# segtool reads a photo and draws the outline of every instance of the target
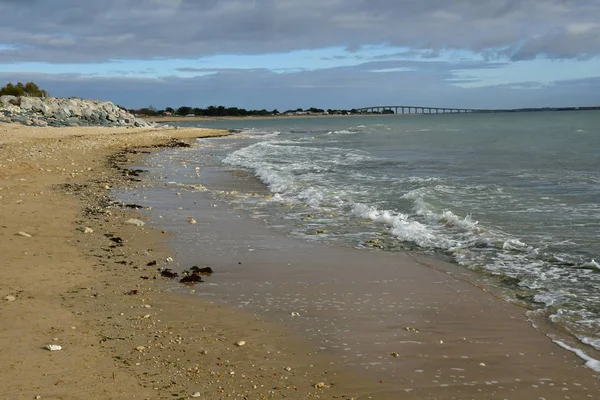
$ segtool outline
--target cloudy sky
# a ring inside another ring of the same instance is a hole
[[[199,106],[220,105],[253,108],[282,109],[302,107],[345,108],[397,104],[454,107],[487,108],[600,105],[600,0],[84,0],[0,0],[0,83],[32,80],[55,96],[72,96],[110,100],[127,107]]]

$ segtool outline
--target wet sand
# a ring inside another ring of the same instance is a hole
[[[452,398],[537,399],[594,398],[600,387],[597,373],[584,366],[584,361],[553,343],[551,339],[533,328],[525,315],[526,310],[499,298],[482,287],[471,284],[477,277],[457,266],[417,255],[356,249],[286,237],[260,219],[250,217],[245,211],[232,209],[209,192],[200,192],[186,187],[159,186],[126,193],[124,197],[153,208],[149,214],[161,228],[176,233],[169,241],[181,269],[192,265],[211,266],[216,272],[197,287],[194,295],[212,302],[239,308],[284,325],[309,341],[324,355],[333,359],[374,382],[382,382],[371,398],[441,399]],[[199,182],[215,191],[262,192],[252,177],[234,171],[222,174],[200,170]],[[188,219],[193,217],[197,223],[190,225]]]
[[[176,146],[202,136],[220,135],[224,132],[191,129],[161,130],[98,128],[34,128],[0,123],[0,358],[0,399],[110,399],[188,399],[195,393],[202,399],[259,398],[349,398],[368,391],[374,384],[331,364],[330,359],[314,354],[313,347],[277,324],[264,322],[251,314],[208,303],[186,295],[168,293],[156,268],[165,266],[172,253],[163,243],[168,235],[147,226],[124,225],[127,219],[140,216],[135,210],[112,203],[110,195],[116,188],[136,184],[137,176],[119,167],[166,146]],[[48,351],[47,345],[60,345],[62,350]],[[241,348],[234,344],[239,341],[247,342]],[[157,266],[146,265],[156,260]]]

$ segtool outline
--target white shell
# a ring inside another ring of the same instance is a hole
[[[247,343],[244,341],[239,341],[234,344],[239,347],[246,345],[245,344]]]
[[[49,344],[44,347],[50,351],[58,351],[62,350],[62,346],[53,344]]]

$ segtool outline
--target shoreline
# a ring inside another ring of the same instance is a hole
[[[314,354],[311,346],[275,324],[264,322],[252,315],[202,301],[188,295],[169,293],[156,268],[167,266],[171,251],[163,244],[168,234],[149,227],[123,224],[128,218],[143,218],[133,209],[113,203],[110,192],[113,188],[126,187],[138,179],[128,171],[126,165],[143,155],[167,146],[181,145],[200,136],[223,135],[224,131],[189,129],[37,128],[0,123],[0,202],[3,212],[0,234],[0,250],[5,261],[0,269],[0,318],[11,323],[0,325],[0,350],[5,366],[0,372],[3,394],[8,398],[120,399],[125,398],[159,399],[168,398],[282,398],[349,398],[365,390],[366,381],[330,364],[330,359]],[[47,345],[62,346],[59,351],[48,351]],[[235,346],[242,339],[246,346]]]
[[[445,398],[454,395],[475,395],[480,389],[491,395],[499,388],[482,384],[468,385],[456,376],[457,382],[446,387],[428,384],[399,386],[397,382],[380,382],[343,365],[336,354],[316,354],[312,345],[278,323],[264,321],[249,313],[201,300],[191,292],[171,293],[155,268],[171,266],[166,260],[173,254],[164,241],[175,233],[144,226],[124,225],[128,218],[148,219],[133,209],[112,203],[111,189],[140,183],[127,167],[160,148],[185,144],[209,130],[189,129],[38,128],[0,124],[0,204],[3,210],[0,249],[6,260],[0,271],[0,319],[14,323],[0,325],[0,348],[7,367],[0,372],[4,395],[11,398],[96,398],[100,399],[143,398],[188,398],[197,391],[204,398],[321,398],[354,399]],[[510,369],[534,366],[535,373],[514,386],[529,386],[529,394],[555,393],[567,388],[570,395],[593,393],[599,382],[575,355],[559,348],[531,329],[522,330],[524,317],[502,315],[507,308],[497,308],[491,295],[475,291],[468,295],[491,306],[477,312],[507,319],[507,326],[496,332],[478,331],[468,351],[489,351],[491,376],[484,367],[474,367],[478,376],[509,385]],[[431,298],[416,298],[411,318],[430,319],[425,330],[452,346],[446,355],[457,362],[464,349],[450,318],[469,321],[471,317],[458,303],[451,314],[430,315]],[[444,360],[425,355],[427,351],[439,352],[439,344],[429,344],[423,349],[414,346],[399,358],[402,375],[414,375],[417,362],[433,368]],[[252,273],[274,275],[275,254],[258,252],[255,259],[244,260],[244,264],[265,268]],[[517,335],[534,358],[502,361],[513,342],[510,335]],[[289,257],[297,257],[296,265],[309,266],[312,259],[292,250]],[[411,266],[415,279],[432,274],[422,266]],[[325,263],[336,255],[331,249],[319,249]],[[50,343],[64,346],[54,353],[43,348]],[[554,379],[552,390],[543,379],[551,375],[565,377]],[[535,355],[536,349],[551,349],[551,355]],[[499,337],[508,342],[491,352]],[[444,273],[434,273],[437,279],[452,279]],[[413,291],[414,284],[408,279],[405,290]],[[252,224],[247,231],[254,234],[258,228]],[[394,321],[400,331],[405,322]],[[234,346],[240,340],[247,342],[243,347]],[[223,276],[223,282],[240,276]],[[229,232],[241,225],[228,225]],[[224,262],[221,254],[214,262]],[[521,318],[515,326],[511,318]],[[212,217],[208,211],[200,216]],[[211,131],[220,136],[224,131]]]
[[[194,264],[213,266],[220,273],[206,281],[201,295],[231,307],[242,307],[269,320],[284,324],[298,334],[317,331],[323,332],[309,339],[318,347],[322,336],[329,338],[323,351],[351,365],[355,371],[386,382],[386,398],[427,398],[434,393],[442,399],[458,394],[476,396],[476,392],[500,393],[500,389],[512,392],[504,395],[555,397],[563,390],[573,393],[583,387],[582,395],[598,388],[597,372],[584,367],[586,360],[560,348],[548,337],[533,328],[523,308],[508,302],[488,287],[475,285],[458,266],[410,254],[376,252],[332,245],[316,244],[280,235],[267,226],[201,191],[163,184],[146,192],[142,189],[132,197],[142,203],[147,197],[153,207],[150,214],[160,227],[178,234],[170,239],[181,267]],[[209,190],[254,193],[256,186],[249,188],[240,174],[231,171],[211,178],[213,185],[200,180]],[[168,154],[157,162],[159,175],[165,169],[171,183],[176,168],[187,177],[185,151],[177,157]],[[361,362],[384,364],[388,371],[361,372],[350,359],[346,343],[353,343],[361,355]],[[356,305],[366,302],[365,294],[387,303],[382,310],[372,308],[372,312],[382,317],[365,324],[370,315]],[[437,375],[446,370],[454,377],[451,384],[443,382]],[[343,297],[344,310],[325,306]],[[368,345],[376,338],[383,343],[383,351]],[[326,329],[342,320],[346,330]],[[381,359],[365,359],[364,355],[370,351]],[[417,336],[405,327],[414,327],[421,332]],[[290,311],[299,311],[300,317],[290,318]],[[194,218],[197,224],[189,225],[188,218]],[[317,324],[320,319],[331,322],[324,325]],[[566,387],[558,389],[560,379]],[[372,265],[365,274],[364,265]]]
[[[174,116],[160,117],[162,116],[150,117],[144,116],[139,118],[148,123],[191,122],[222,121],[240,121],[269,120],[292,119],[304,119],[327,118],[366,117],[391,117],[395,116],[400,117],[405,116],[407,117],[421,115],[421,114],[350,114],[348,115],[295,115],[287,116],[283,115],[265,116],[245,116],[241,117],[231,116],[216,117],[202,116],[189,117],[181,116]]]

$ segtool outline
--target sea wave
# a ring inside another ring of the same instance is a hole
[[[530,306],[543,308],[556,324],[570,327],[572,332],[593,332],[579,337],[597,345],[600,320],[597,314],[585,315],[579,311],[600,306],[600,295],[596,294],[600,281],[600,265],[592,257],[598,254],[590,250],[584,255],[571,250],[585,240],[591,240],[584,229],[578,237],[574,227],[592,228],[598,224],[596,219],[590,218],[598,209],[592,194],[587,194],[595,177],[592,172],[572,174],[564,184],[586,183],[586,201],[570,202],[571,187],[557,188],[548,185],[548,174],[542,169],[519,169],[493,172],[494,181],[482,181],[479,174],[454,176],[445,173],[435,162],[426,164],[396,155],[387,157],[389,150],[373,155],[358,149],[343,148],[346,138],[337,137],[335,143],[321,130],[318,135],[295,138],[272,137],[229,154],[223,161],[227,164],[251,169],[275,195],[267,201],[293,203],[294,210],[282,209],[282,213],[297,213],[289,217],[298,232],[316,232],[325,223],[329,232],[336,231],[328,239],[345,237],[360,243],[370,237],[391,238],[397,242],[410,242],[410,246],[389,246],[384,249],[414,248],[413,243],[429,254],[444,252],[460,265],[482,272],[502,283],[505,278]],[[566,236],[557,235],[555,231],[562,228],[567,215],[574,234]],[[329,136],[353,134],[353,128],[328,131]],[[539,227],[528,224],[527,218],[534,222],[543,214]],[[556,310],[570,310],[576,313],[560,312]],[[361,139],[353,136],[350,141]]]

